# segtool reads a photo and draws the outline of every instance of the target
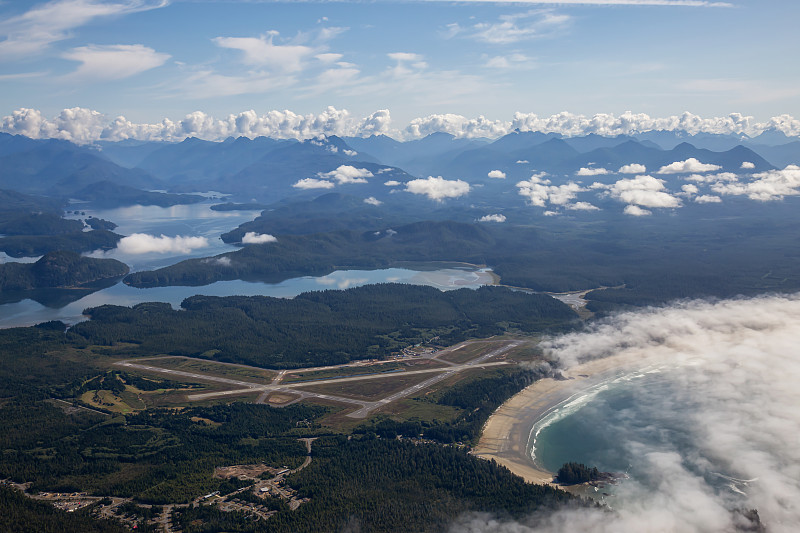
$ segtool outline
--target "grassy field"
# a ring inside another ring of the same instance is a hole
[[[206,374],[217,377],[222,377],[260,383],[272,381],[278,372],[265,369],[216,362],[178,356],[163,356],[165,357],[142,359],[135,362],[140,364],[159,367],[167,369]],[[182,377],[179,379],[187,379]]]
[[[444,368],[449,366],[443,363],[427,359],[412,359],[400,361],[392,361],[384,363],[378,363],[367,365],[349,366],[325,370],[309,371],[288,371],[280,383],[293,383],[312,380],[376,374],[383,372],[389,372],[400,369],[414,370],[432,368]]]
[[[447,361],[460,364],[465,363],[480,356],[491,348],[497,346],[497,343],[483,342],[475,342],[451,352],[440,354],[437,358]]]
[[[301,390],[341,396],[350,398],[374,401],[424,381],[435,375],[431,373],[406,375],[398,373],[384,378],[359,381],[348,381],[340,383],[333,383],[303,386]]]

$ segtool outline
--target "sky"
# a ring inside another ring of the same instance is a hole
[[[438,117],[440,122],[471,120],[477,122],[512,124],[516,115],[591,117],[600,114],[618,119],[630,111],[636,119],[680,117],[685,111],[708,120],[746,121],[741,130],[783,115],[800,116],[800,69],[794,58],[800,47],[800,35],[795,28],[800,6],[796,1],[613,0],[496,2],[423,0],[417,1],[263,2],[256,0],[55,0],[50,1],[0,0],[0,113],[3,131],[55,137],[62,126],[21,128],[19,110],[35,110],[40,121],[55,121],[63,110],[79,108],[85,123],[92,111],[105,128],[119,117],[134,125],[178,123],[194,112],[194,122],[262,115],[290,110],[290,121],[351,121],[357,130],[366,121],[375,132],[398,130],[412,136],[426,133],[413,128],[415,119]],[[141,128],[131,137],[146,137]]]

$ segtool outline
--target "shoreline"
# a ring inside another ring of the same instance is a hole
[[[548,413],[575,394],[615,374],[633,362],[630,357],[616,355],[588,361],[561,371],[566,380],[559,380],[549,378],[541,379],[519,392],[499,407],[489,418],[484,426],[480,440],[471,453],[475,456],[488,460],[494,460],[529,483],[546,484],[563,489],[563,486],[553,482],[555,473],[547,471],[536,464],[530,456],[528,446],[531,432],[534,425]]]

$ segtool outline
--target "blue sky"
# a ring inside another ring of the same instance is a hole
[[[109,120],[119,115],[136,124],[157,124],[165,118],[179,120],[196,110],[217,118],[253,109],[257,114],[286,109],[302,115],[322,113],[328,106],[349,111],[350,117],[364,117],[380,109],[389,109],[394,126],[401,128],[416,118],[447,113],[510,122],[516,112],[548,116],[564,111],[589,117],[600,112],[619,116],[627,110],[660,118],[688,111],[707,118],[742,113],[762,122],[782,113],[800,117],[800,68],[795,56],[800,49],[800,32],[795,31],[800,9],[796,1],[597,0],[582,2],[357,2],[297,2],[138,0],[55,0],[50,2],[0,0],[0,117],[23,107],[38,110],[45,117],[54,117],[65,108],[96,110]]]

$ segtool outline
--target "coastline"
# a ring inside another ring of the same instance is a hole
[[[528,452],[528,443],[533,425],[553,409],[576,393],[617,373],[632,362],[630,357],[616,355],[600,359],[591,360],[562,371],[562,375],[568,379],[560,380],[548,378],[537,381],[508,400],[495,411],[486,422],[479,442],[472,452],[475,456],[488,460],[494,460],[530,483],[550,485],[563,488],[553,481],[554,473],[546,471],[534,463]]]

